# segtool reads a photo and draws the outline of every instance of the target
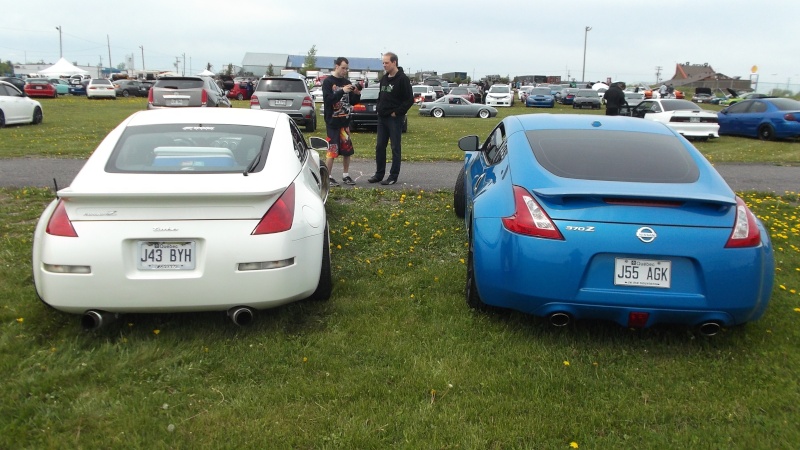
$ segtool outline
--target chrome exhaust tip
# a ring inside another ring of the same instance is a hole
[[[96,330],[103,327],[117,319],[118,314],[104,311],[94,310],[89,310],[84,313],[81,319],[81,324],[84,329],[88,331]]]
[[[721,331],[721,325],[716,322],[708,322],[702,324],[698,327],[698,331],[703,335],[709,337],[714,336]]]
[[[571,318],[569,314],[561,312],[557,312],[552,314],[548,317],[550,324],[556,327],[562,327],[567,325],[571,322]]]
[[[254,312],[251,308],[242,306],[232,308],[228,311],[228,315],[236,326],[244,326],[248,325],[253,322],[254,316]]]

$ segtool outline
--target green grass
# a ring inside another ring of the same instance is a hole
[[[583,448],[796,448],[800,438],[800,392],[796,384],[800,362],[800,206],[796,192],[781,196],[741,193],[772,234],[777,264],[775,291],[764,318],[707,340],[682,327],[658,327],[637,331],[589,320],[559,330],[536,318],[516,313],[483,314],[467,309],[463,296],[465,244],[464,224],[452,214],[452,193],[354,188],[334,190],[328,204],[334,277],[333,297],[326,303],[301,302],[259,313],[251,326],[237,329],[222,313],[129,315],[97,332],[82,332],[77,316],[52,310],[37,300],[30,272],[31,238],[37,217],[54,195],[48,189],[0,189],[0,443],[0,448],[308,448],[334,449],[389,448],[569,449],[572,442]],[[92,108],[120,109],[127,101],[91,102]],[[437,121],[417,117],[412,123],[472,123],[461,119]],[[4,148],[23,145],[22,138],[5,139]],[[38,127],[10,127],[0,133],[34,130]],[[81,129],[64,137],[73,142]]]
[[[130,114],[145,109],[147,102],[145,98],[120,98],[116,100],[88,100],[84,97],[63,96],[56,99],[41,99],[45,116],[44,123],[38,126],[15,126],[0,130],[0,158],[31,156],[80,158],[88,157],[106,134]],[[552,109],[527,108],[518,101],[513,108],[499,108],[498,117],[489,119],[467,118],[453,118],[437,119],[419,116],[415,105],[409,112],[409,132],[403,137],[403,158],[410,161],[463,160],[463,153],[457,148],[457,140],[464,135],[473,134],[484,136],[504,117],[517,114],[540,113],[602,115],[604,111],[573,110],[570,106],[557,105]],[[713,163],[758,162],[795,165],[800,164],[800,147],[796,141],[764,142],[754,139],[724,136],[719,139],[695,144]],[[374,154],[375,132],[356,132],[353,139],[357,157],[370,159]],[[234,107],[248,107],[250,102],[233,100]],[[324,127],[320,126],[317,131],[307,135],[324,137]],[[702,105],[707,109],[715,111],[722,108],[717,105]]]

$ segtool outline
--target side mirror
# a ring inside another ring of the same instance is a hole
[[[459,148],[463,151],[478,151],[480,146],[479,139],[477,135],[469,135],[459,139],[458,144]]]
[[[316,137],[310,137],[309,139],[310,147],[315,150],[328,150],[329,144],[327,140],[322,138]]]

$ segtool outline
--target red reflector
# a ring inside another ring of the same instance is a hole
[[[313,101],[311,97],[307,96],[308,97],[305,97],[302,103],[302,106],[313,106]]]
[[[617,198],[605,198],[604,202],[608,204],[628,206],[643,206],[666,207],[678,207],[682,205],[682,202],[674,201],[650,200]]]
[[[276,233],[286,231],[292,228],[295,205],[295,185],[293,182],[283,193],[279,199],[274,203],[260,221],[254,230],[251,234],[255,235]]]
[[[250,101],[250,106],[259,106],[260,108],[260,105],[258,97],[256,95],[252,95]]]
[[[630,312],[628,320],[628,327],[635,328],[641,328],[645,327],[648,321],[649,317],[649,313],[643,312]]]
[[[63,200],[59,200],[57,205],[47,225],[46,232],[51,235],[69,237],[78,237],[78,236],[66,212]]]
[[[353,111],[356,112],[365,112],[366,110],[366,106],[361,104],[357,104],[353,106]]]
[[[206,90],[204,89],[202,90],[201,99],[201,106],[207,106],[208,98],[208,94]]]

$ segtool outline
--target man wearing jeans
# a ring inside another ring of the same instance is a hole
[[[398,66],[398,56],[392,52],[383,54],[382,62],[385,73],[381,79],[379,85],[380,90],[377,103],[378,122],[376,152],[376,170],[374,175],[367,180],[371,183],[379,182],[383,185],[391,185],[396,183],[399,175],[401,162],[401,144],[402,126],[407,112],[413,104],[413,92],[409,78],[405,74],[402,68]],[[392,161],[388,178],[384,179],[386,167],[386,148],[391,139]]]

